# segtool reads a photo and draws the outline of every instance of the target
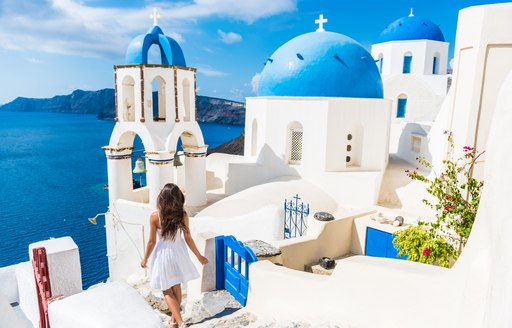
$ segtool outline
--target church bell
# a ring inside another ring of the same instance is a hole
[[[174,167],[183,166],[183,163],[181,162],[180,157],[177,152],[176,152],[174,156],[173,163]]]
[[[140,174],[146,173],[146,170],[144,165],[144,161],[143,161],[141,156],[139,156],[135,163],[134,170],[133,168],[133,173]]]

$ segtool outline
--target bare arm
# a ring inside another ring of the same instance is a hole
[[[190,249],[194,254],[196,256],[200,263],[204,265],[208,263],[208,259],[201,254],[197,248],[193,239],[190,232],[188,215],[185,212],[185,216],[184,221],[187,228],[187,229],[184,233],[184,238],[187,244]]]
[[[150,217],[150,228],[149,237],[146,248],[144,256],[144,258],[142,259],[140,264],[142,268],[146,268],[148,259],[152,252],[156,243],[156,235],[158,216],[156,213],[152,213]]]

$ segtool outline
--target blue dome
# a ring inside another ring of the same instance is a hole
[[[260,78],[258,96],[289,96],[312,97],[345,97],[368,98],[383,98],[383,87],[380,75],[372,57],[360,44],[345,35],[329,32],[311,32],[294,38],[277,49],[267,61]]]
[[[385,28],[383,32],[379,35],[378,43],[391,41],[412,40],[431,40],[444,42],[445,40],[444,36],[439,26],[426,18],[411,15],[409,16],[398,19]]]
[[[130,43],[127,49],[125,59],[125,64],[148,64],[148,53],[149,49],[153,44],[157,44],[159,46],[161,55],[161,61],[162,65],[186,66],[186,64],[182,50],[178,43],[173,39],[165,35],[159,26],[155,25],[149,30],[147,34],[140,35],[134,38]]]

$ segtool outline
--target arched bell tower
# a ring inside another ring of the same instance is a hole
[[[196,69],[187,67],[181,47],[175,40],[164,34],[157,21],[158,13],[154,12],[154,25],[145,34],[135,37],[128,46],[124,64],[114,66],[115,78],[116,123],[108,146],[104,147],[108,159],[109,197],[111,204],[118,199],[141,202],[148,202],[152,207],[156,207],[156,198],[162,187],[169,182],[178,183],[186,195],[187,204],[191,206],[206,204],[206,179],[205,158],[207,149],[196,116]],[[145,160],[147,186],[145,194],[141,190],[134,191],[132,184],[131,160],[132,156],[142,156]],[[144,145],[144,152],[134,153],[133,142],[135,135],[141,138]],[[151,63],[150,49],[157,48],[159,61]],[[182,167],[175,167],[176,156],[186,156],[179,161],[186,164]],[[181,149],[177,148],[180,139]]]

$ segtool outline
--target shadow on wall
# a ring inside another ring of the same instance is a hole
[[[291,176],[300,177],[300,176],[296,169],[284,162],[284,160],[275,154],[273,150],[266,144],[262,148],[257,158],[255,163],[228,163],[229,167],[225,186],[226,194],[232,194],[256,185],[261,184],[282,176]]]

